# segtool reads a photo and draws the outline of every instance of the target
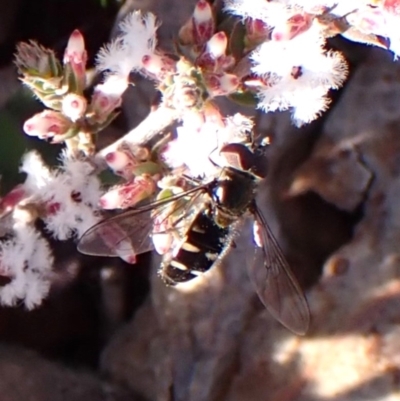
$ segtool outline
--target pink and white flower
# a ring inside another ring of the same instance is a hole
[[[63,97],[62,104],[62,113],[72,121],[75,122],[84,116],[86,111],[87,106],[87,102],[85,97],[74,93],[70,93]]]
[[[84,89],[86,84],[86,73],[87,53],[85,49],[85,45],[83,36],[78,30],[74,30],[71,35],[69,39],[67,47],[64,54],[64,64],[70,66],[75,79],[77,85],[76,90],[81,93]]]
[[[41,139],[50,140],[54,143],[57,143],[63,141],[68,132],[72,128],[73,122],[59,112],[51,110],[44,110],[46,111],[36,114],[25,122],[23,128],[26,134],[30,136],[36,136]]]
[[[100,199],[99,204],[102,209],[124,209],[133,206],[152,195],[156,189],[156,184],[150,176],[146,175],[137,176],[132,180],[123,184],[117,185],[108,190]]]

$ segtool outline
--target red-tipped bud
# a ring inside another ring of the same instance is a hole
[[[114,187],[100,198],[100,206],[104,209],[124,209],[135,205],[139,202],[147,198],[154,193],[156,189],[156,185],[153,179],[149,176],[144,175],[136,177],[133,181],[120,185]]]
[[[62,103],[62,110],[63,114],[73,121],[75,122],[84,116],[87,108],[87,102],[85,97],[73,93],[69,93],[63,98]]]
[[[69,39],[67,47],[65,51],[63,61],[65,65],[69,65],[75,78],[78,90],[82,91],[85,87],[85,80],[87,57],[87,53],[85,47],[84,39],[79,30],[74,30],[71,35]]]
[[[239,87],[240,82],[237,76],[233,74],[209,74],[205,76],[207,88],[212,96],[217,96],[226,95],[235,91]]]
[[[175,73],[176,68],[176,62],[170,58],[163,55],[152,54],[150,55],[145,55],[142,59],[142,64],[145,70],[151,74],[160,81],[164,79],[167,75]]]
[[[279,41],[290,40],[302,33],[308,30],[312,24],[313,17],[308,14],[296,14],[289,18],[284,24],[275,26],[275,27],[272,33],[272,40]]]
[[[207,49],[206,51],[215,59],[225,55],[227,47],[228,41],[227,37],[225,33],[221,31],[213,35],[207,43]]]
[[[50,110],[46,110],[42,112],[35,115],[25,122],[23,128],[26,134],[30,136],[36,136],[41,139],[52,140],[52,142],[60,142],[64,140],[64,136],[70,129],[72,125],[72,122],[60,113],[55,111]]]
[[[94,115],[94,119],[99,122],[105,121],[114,110],[121,105],[121,99],[123,94],[128,86],[128,81],[124,78],[117,76],[109,76],[105,81],[105,82],[96,86],[92,97],[90,107]]]
[[[215,30],[215,24],[213,15],[212,10],[210,5],[207,1],[203,0],[199,0],[196,5],[194,10],[193,17],[193,37],[196,44],[203,44],[209,40],[212,36]]]
[[[109,153],[105,156],[105,160],[108,165],[116,174],[121,176],[128,180],[132,178],[133,174],[133,169],[138,163],[138,162],[131,152],[118,150]]]
[[[245,39],[247,46],[245,47],[253,48],[267,39],[270,30],[266,24],[262,20],[256,19],[247,19],[246,22],[246,35]]]
[[[18,185],[12,190],[8,193],[2,198],[0,200],[0,215],[4,215],[2,214],[9,212],[16,206],[17,206],[20,201],[24,199],[27,195],[26,189],[21,185]]]

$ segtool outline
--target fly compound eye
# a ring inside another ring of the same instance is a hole
[[[241,170],[247,171],[251,169],[254,156],[250,150],[244,145],[239,143],[232,143],[223,146],[220,151],[220,155],[224,158],[228,166]]]
[[[242,144],[238,143],[232,143],[224,146],[220,149],[220,154],[226,162],[227,166],[235,168],[239,170],[246,171],[250,172],[257,176],[261,177],[265,177],[267,172],[267,165],[265,155],[261,152],[257,151],[255,155],[249,148]]]

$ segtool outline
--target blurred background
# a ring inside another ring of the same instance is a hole
[[[218,105],[230,115],[238,111],[254,117],[258,132],[270,138],[268,178],[261,189],[259,202],[309,300],[312,317],[311,331],[303,338],[296,337],[273,320],[259,302],[247,278],[245,252],[250,236],[245,234],[220,266],[205,276],[199,287],[185,292],[164,287],[155,273],[160,258],[150,254],[141,255],[135,267],[116,259],[95,258],[79,255],[73,242],[51,242],[56,259],[54,283],[50,294],[41,307],[29,312],[21,306],[0,309],[0,401],[116,400],[183,401],[400,400],[400,215],[398,211],[400,206],[400,71],[399,64],[385,51],[335,38],[328,43],[331,48],[342,51],[349,63],[350,74],[344,88],[331,94],[332,107],[317,121],[301,129],[294,128],[287,113],[265,115],[224,101]],[[191,14],[195,1],[163,0],[14,0],[0,2],[0,157],[1,191],[3,195],[25,178],[17,172],[21,156],[29,149],[36,148],[49,163],[55,163],[60,148],[23,135],[22,126],[26,119],[43,108],[19,82],[13,63],[16,42],[32,40],[53,49],[61,58],[71,32],[78,28],[84,35],[91,68],[98,50],[110,38],[117,22],[132,9],[151,10],[163,21],[158,34],[160,45],[171,50],[171,40]],[[104,143],[109,143],[136,126],[147,114],[156,95],[151,83],[135,75],[135,85],[126,93],[122,113],[101,135]]]

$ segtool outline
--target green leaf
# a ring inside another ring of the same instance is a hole
[[[236,93],[229,95],[229,99],[234,102],[240,105],[253,108],[257,106],[257,98],[253,93],[249,92],[242,92],[240,93]]]
[[[246,30],[244,26],[240,21],[236,21],[230,33],[229,40],[229,45],[230,53],[234,56],[236,60],[240,60],[243,57],[245,48],[245,38]]]

